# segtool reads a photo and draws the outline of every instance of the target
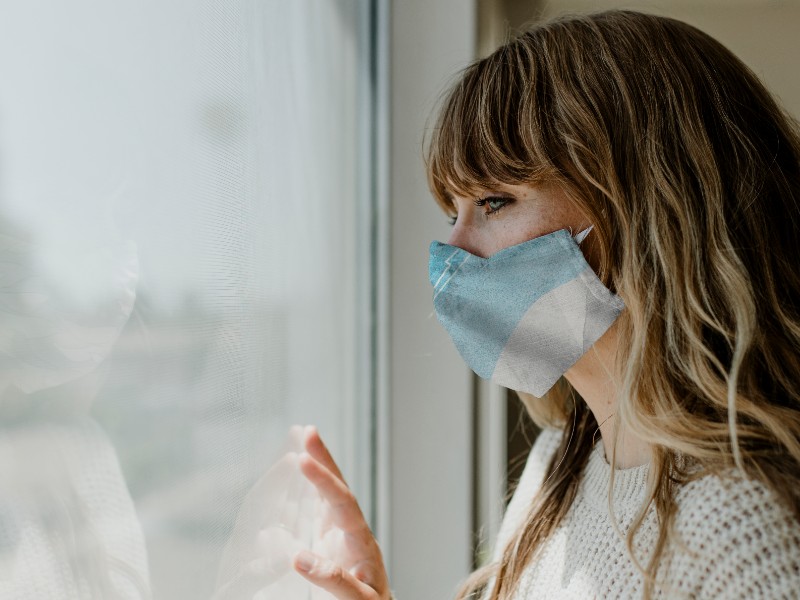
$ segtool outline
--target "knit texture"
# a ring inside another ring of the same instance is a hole
[[[653,596],[657,598],[800,598],[800,524],[762,484],[734,475],[724,479],[709,474],[683,486],[676,493],[677,510],[675,528],[680,544],[670,544],[662,556],[657,578],[661,584]],[[536,598],[642,598],[644,580],[612,523],[615,517],[622,535],[628,531],[644,497],[649,465],[614,471],[614,518],[609,511],[608,494],[612,469],[606,461],[602,443],[598,443],[593,449],[582,476],[577,496],[567,515],[538,555],[537,560],[526,568],[513,600],[528,600]],[[507,543],[523,524],[531,501],[543,481],[545,470],[559,443],[561,431],[545,429],[534,444],[519,484],[508,507],[495,545],[494,560],[499,560]],[[639,562],[646,564],[655,544],[658,531],[655,510],[651,508],[635,539],[634,550]]]
[[[113,447],[103,430],[89,417],[79,417],[59,422],[29,423],[19,427],[6,426],[0,433],[0,600],[140,600],[150,597],[148,565],[143,533]]]

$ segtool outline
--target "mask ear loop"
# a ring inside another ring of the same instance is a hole
[[[574,235],[573,238],[577,244],[580,244],[585,238],[588,234],[593,228],[593,225],[589,226],[589,227]]]

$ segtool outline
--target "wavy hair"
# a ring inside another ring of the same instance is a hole
[[[468,195],[494,184],[557,184],[593,224],[599,255],[598,277],[625,300],[626,309],[618,319],[619,390],[616,425],[653,446],[647,498],[627,535],[628,552],[648,510],[657,510],[659,537],[647,565],[634,560],[644,574],[646,598],[654,593],[659,562],[672,539],[676,488],[693,477],[737,471],[764,484],[800,520],[800,234],[800,129],[749,68],[717,41],[693,27],[677,20],[629,11],[611,11],[562,19],[539,24],[464,70],[444,98],[425,150],[429,186],[442,209],[454,215],[452,193]],[[565,516],[576,494],[581,472],[588,459],[597,422],[577,394],[563,378],[545,399],[524,402],[535,421],[564,427],[563,439],[525,521],[504,550],[501,560],[474,572],[457,594],[460,599],[476,597],[494,581],[489,600],[510,600],[525,569]]]

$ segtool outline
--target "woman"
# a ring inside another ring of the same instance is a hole
[[[499,599],[611,597],[795,597],[800,591],[800,268],[800,133],[753,73],[717,41],[682,22],[633,12],[616,11],[559,20],[538,26],[466,69],[447,96],[430,140],[427,165],[433,195],[455,224],[448,243],[431,246],[431,276],[437,313],[467,362],[479,374],[519,390],[532,417],[546,428],[537,441],[505,517],[493,561],[468,579],[456,597]],[[301,553],[293,563],[308,579],[342,599],[389,598],[390,592],[377,546],[319,437],[310,429],[302,469],[336,508],[336,521],[351,536],[353,550],[339,565]]]

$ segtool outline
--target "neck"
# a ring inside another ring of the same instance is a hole
[[[618,384],[614,364],[615,352],[617,345],[617,329],[615,324],[565,373],[565,377],[587,404],[598,424],[607,462],[611,462],[612,450],[616,442],[616,450],[614,454],[614,467],[620,469],[628,468],[644,464],[650,461],[650,446],[623,429],[619,429],[616,417]]]

